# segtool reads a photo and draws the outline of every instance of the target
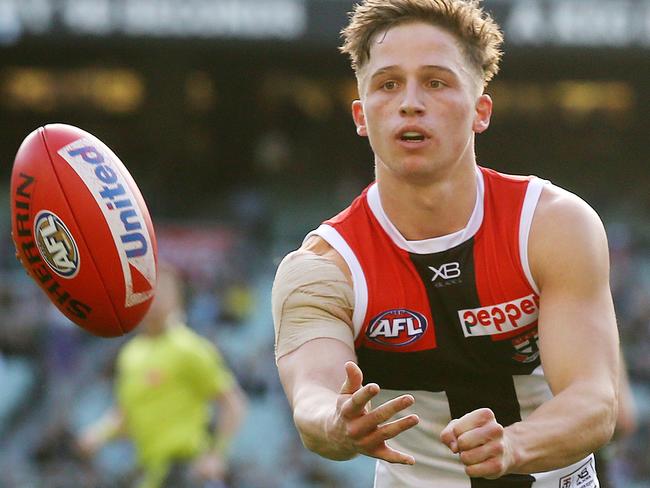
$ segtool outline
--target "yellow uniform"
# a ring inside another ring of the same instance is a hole
[[[210,400],[231,388],[234,380],[215,347],[207,340],[201,337],[185,326],[180,324],[168,328],[159,335],[153,336],[142,334],[135,337],[121,350],[117,363],[116,393],[119,405],[124,415],[127,429],[138,453],[139,462],[144,468],[146,481],[143,486],[158,486],[164,478],[172,461],[191,459],[207,447],[209,440]]]

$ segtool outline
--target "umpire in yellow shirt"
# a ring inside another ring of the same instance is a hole
[[[132,440],[138,455],[138,464],[142,470],[142,480],[138,488],[226,486],[222,482],[226,471],[225,458],[228,444],[243,420],[246,401],[243,393],[232,374],[223,362],[219,353],[212,343],[194,332],[184,324],[183,304],[180,281],[174,270],[167,265],[160,265],[156,298],[139,329],[141,333],[127,342],[118,355],[116,385],[117,406],[108,411],[101,419],[83,432],[79,439],[79,445],[85,453],[92,455],[105,443],[119,435],[126,435]],[[209,433],[209,426],[212,400],[217,400],[218,414],[214,435]]]

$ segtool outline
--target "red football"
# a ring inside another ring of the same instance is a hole
[[[11,179],[12,235],[20,261],[34,280],[45,292],[51,301],[74,323],[98,336],[113,337],[127,333],[139,323],[149,308],[154,294],[157,268],[157,248],[153,226],[143,198],[132,177],[117,156],[97,138],[85,131],[69,125],[53,124],[37,129],[26,137],[16,154]]]

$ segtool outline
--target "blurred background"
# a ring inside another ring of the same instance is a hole
[[[338,35],[353,2],[335,0],[0,0],[0,197],[6,202],[0,209],[0,487],[126,487],[133,468],[132,446],[123,440],[106,447],[92,463],[79,459],[70,441],[111,404],[114,359],[126,339],[98,340],[69,323],[55,310],[17,264],[10,238],[8,181],[14,156],[25,135],[45,123],[60,122],[77,125],[99,137],[120,156],[140,186],[155,223],[161,255],[179,266],[186,280],[190,326],[215,341],[250,398],[250,410],[232,451],[232,487],[372,487],[373,461],[328,462],[306,452],[299,443],[274,365],[270,291],[276,265],[287,252],[298,247],[304,234],[344,207],[372,180],[372,160],[367,141],[356,136],[348,110],[356,94],[356,84],[346,58],[337,52]],[[505,28],[507,42],[502,71],[489,90],[496,104],[491,129],[477,141],[479,163],[501,171],[542,176],[582,196],[602,215],[610,237],[613,288],[621,337],[637,411],[637,427],[633,434],[612,443],[605,452],[615,487],[650,487],[650,150],[647,118],[650,112],[650,0],[484,0],[484,5]]]

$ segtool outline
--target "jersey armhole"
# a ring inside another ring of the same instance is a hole
[[[530,230],[535,210],[544,187],[551,183],[547,180],[544,180],[536,177],[532,177],[528,185],[522,207],[519,228],[519,251],[522,269],[530,285],[536,294],[539,295],[540,291],[532,275],[528,255],[528,246]]]
[[[352,320],[354,331],[354,339],[356,340],[362,328],[366,313],[368,300],[367,284],[365,278],[362,268],[356,256],[348,244],[338,231],[333,227],[326,224],[322,224],[316,229],[312,231],[305,237],[305,241],[312,236],[317,236],[322,238],[330,245],[341,255],[348,266],[352,275],[354,298],[354,304]]]

